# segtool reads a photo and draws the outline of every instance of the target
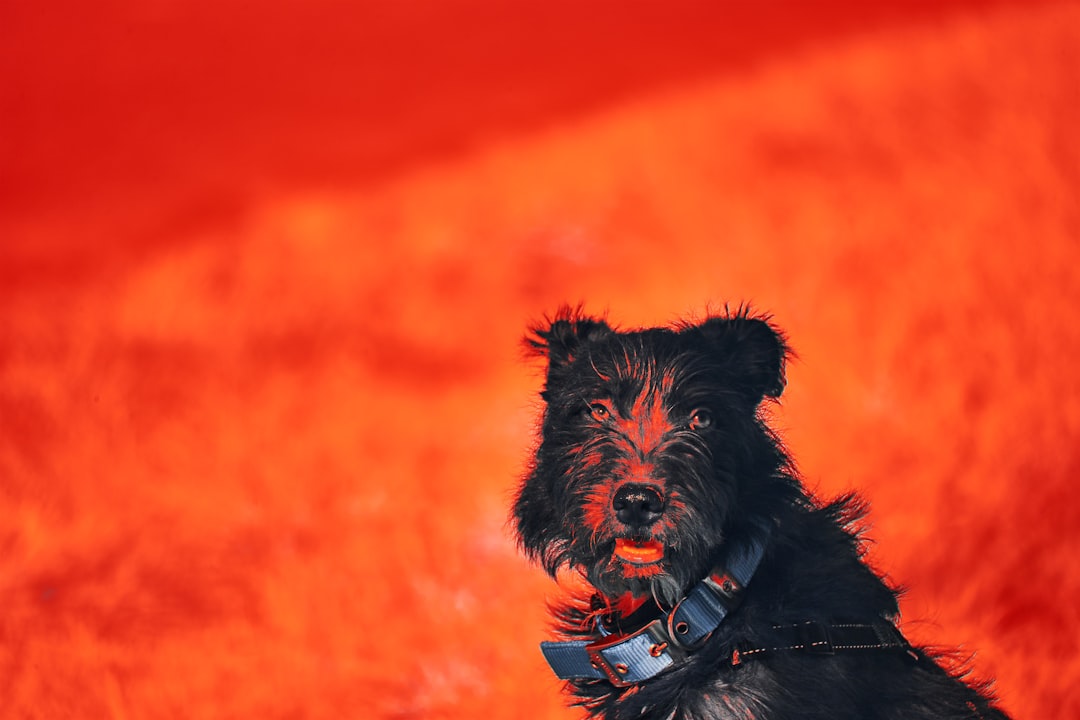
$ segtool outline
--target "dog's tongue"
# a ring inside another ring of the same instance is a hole
[[[658,561],[663,558],[664,550],[662,543],[655,541],[649,541],[639,542],[624,538],[617,538],[614,553],[621,560],[634,564],[650,564]]]

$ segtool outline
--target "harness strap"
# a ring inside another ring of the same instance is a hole
[[[916,661],[920,658],[901,633],[892,623],[883,620],[869,623],[841,623],[829,624],[813,621],[789,625],[774,625],[773,630],[779,641],[775,647],[760,647],[741,645],[733,651],[729,664],[736,666],[747,660],[757,658],[767,653],[790,651],[800,651],[817,655],[832,655],[839,651],[896,649],[905,651],[911,659]]]

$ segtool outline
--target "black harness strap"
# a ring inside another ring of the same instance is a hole
[[[731,665],[736,666],[747,660],[757,658],[766,653],[797,651],[818,655],[832,655],[839,651],[876,650],[904,650],[912,660],[918,660],[918,655],[892,623],[885,621],[877,621],[869,623],[841,623],[829,624],[813,621],[789,625],[773,625],[773,631],[779,639],[775,647],[738,646],[732,653]]]

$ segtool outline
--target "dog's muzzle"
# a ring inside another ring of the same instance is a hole
[[[612,508],[618,521],[627,526],[644,528],[653,524],[664,513],[665,503],[659,491],[652,486],[636,483],[628,483],[619,488],[612,499]]]

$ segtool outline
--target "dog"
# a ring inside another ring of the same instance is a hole
[[[590,716],[612,720],[641,719],[955,719],[1007,720],[986,683],[972,681],[968,667],[946,654],[910,644],[897,628],[899,590],[890,586],[864,562],[860,536],[865,505],[854,493],[824,504],[807,494],[779,437],[767,425],[761,408],[784,392],[789,343],[771,319],[744,306],[692,323],[623,331],[569,306],[528,332],[527,348],[547,361],[539,445],[513,502],[512,520],[522,551],[554,577],[565,569],[580,573],[589,590],[552,606],[559,640],[541,643],[546,660]]]

